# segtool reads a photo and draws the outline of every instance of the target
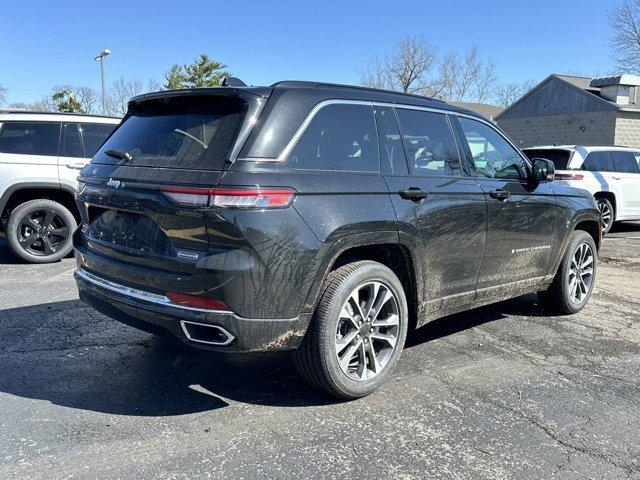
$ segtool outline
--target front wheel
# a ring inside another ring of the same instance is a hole
[[[408,311],[405,293],[398,277],[387,266],[371,261],[359,261],[339,268],[331,273],[325,283],[316,313],[303,342],[295,354],[295,362],[299,372],[307,380],[333,395],[347,399],[353,399],[368,395],[378,388],[391,374],[398,361],[406,339],[408,320]]]
[[[577,313],[585,307],[593,291],[597,270],[597,252],[594,240],[586,231],[574,231],[567,249],[552,284],[546,291],[538,293],[538,297],[542,305],[549,310],[562,314],[570,314]]]
[[[59,261],[70,253],[72,249],[72,235],[77,225],[76,221],[73,215],[66,207],[59,203],[48,199],[37,199],[23,203],[12,211],[7,224],[7,239],[12,252],[18,257],[25,261],[32,263],[47,263]]]

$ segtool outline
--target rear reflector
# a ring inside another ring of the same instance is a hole
[[[186,306],[223,311],[229,311],[229,307],[223,303],[216,300],[198,296],[174,292],[167,292],[166,296],[169,298],[172,303]]]
[[[228,208],[285,208],[292,204],[297,191],[291,189],[274,189],[214,188],[210,189],[175,187],[164,187],[161,192],[173,202],[183,205],[198,207],[214,206]]]
[[[581,180],[585,177],[583,176],[585,175],[576,173],[577,174],[571,173],[556,173],[554,178],[561,180]]]

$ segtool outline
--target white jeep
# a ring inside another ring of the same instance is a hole
[[[529,158],[545,158],[554,162],[556,168],[555,181],[589,191],[595,198],[602,215],[604,233],[608,233],[615,221],[640,220],[640,149],[610,146],[545,146],[522,149]]]
[[[8,244],[15,255],[28,262],[41,263],[58,261],[69,254],[72,248],[72,234],[80,220],[74,198],[79,170],[84,167],[121,120],[117,118],[73,114],[0,111],[0,234],[6,236]]]

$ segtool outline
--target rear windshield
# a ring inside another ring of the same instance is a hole
[[[108,164],[124,163],[132,166],[206,170],[222,170],[233,144],[246,111],[246,103],[236,98],[217,96],[199,96],[201,97],[173,98],[144,102],[128,113],[121,125],[99,150],[93,159],[93,163]],[[124,153],[131,155],[131,160],[127,161],[117,158]]]
[[[523,151],[528,158],[532,160],[535,158],[542,158],[550,160],[553,162],[557,170],[567,170],[572,151],[559,149],[528,149]]]

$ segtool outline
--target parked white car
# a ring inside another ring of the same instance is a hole
[[[522,149],[529,158],[545,158],[553,161],[556,167],[556,181],[575,187],[587,190],[594,195],[602,214],[604,233],[608,233],[615,221],[640,220],[640,149],[623,147],[575,146],[545,146]]]
[[[69,254],[72,248],[72,235],[80,218],[74,198],[79,170],[84,167],[121,120],[116,118],[71,114],[21,112],[0,111],[0,234],[6,236],[9,246],[15,255],[28,262],[41,263],[57,261]]]

